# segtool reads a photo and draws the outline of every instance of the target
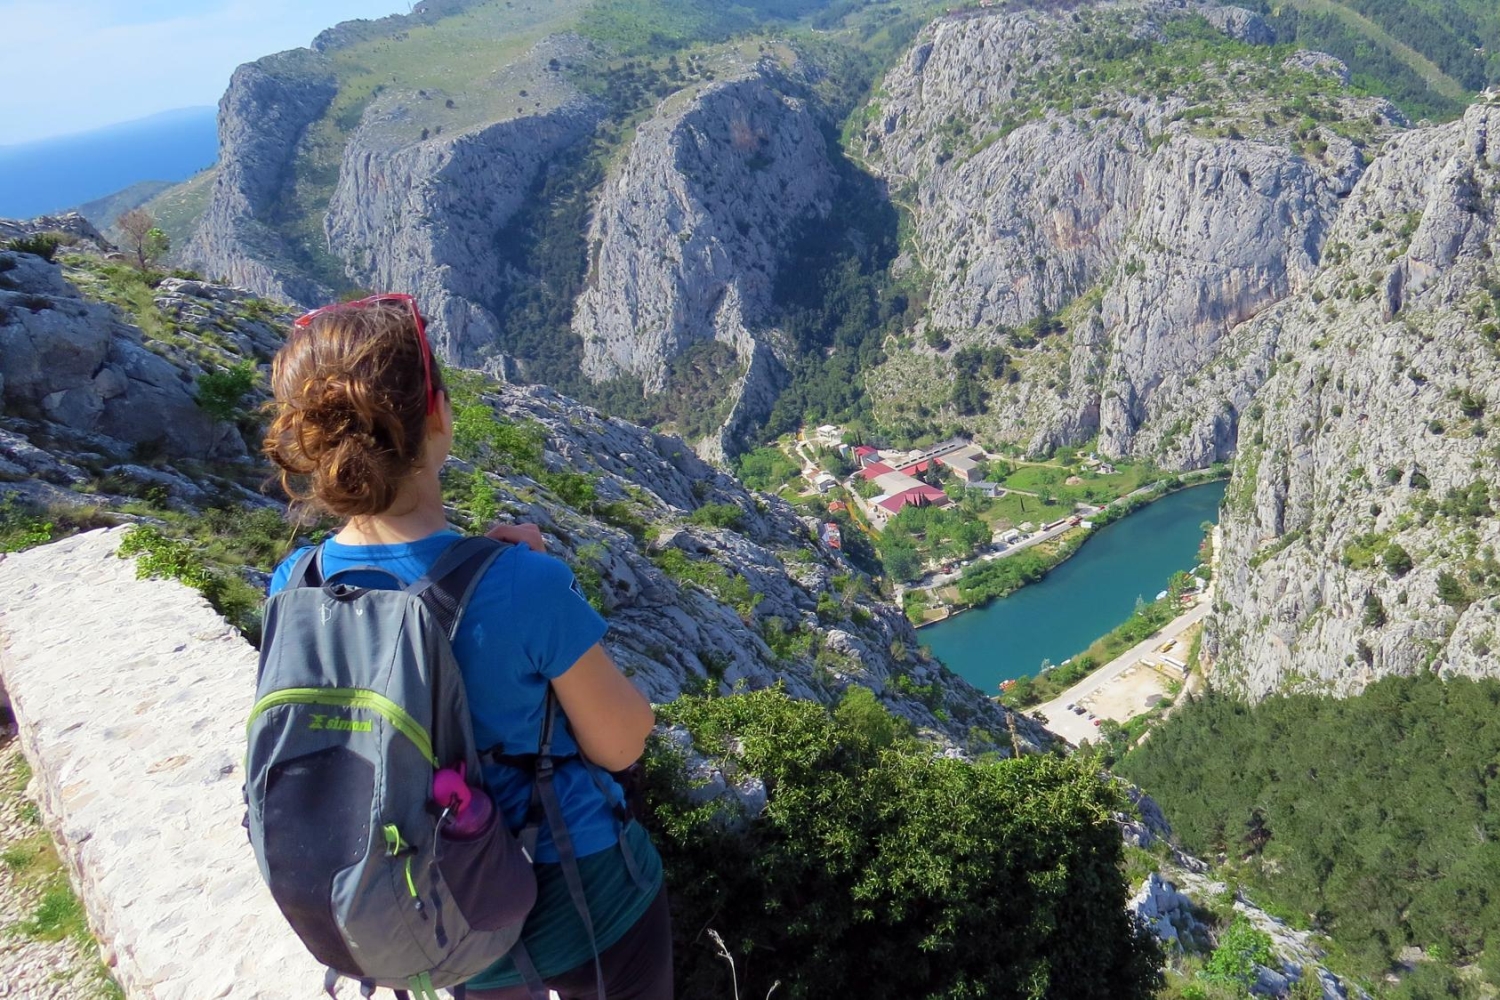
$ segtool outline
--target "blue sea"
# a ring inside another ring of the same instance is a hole
[[[28,218],[58,212],[112,194],[140,181],[181,181],[214,164],[217,154],[216,108],[204,107],[173,111],[89,132],[0,148],[0,218]]]

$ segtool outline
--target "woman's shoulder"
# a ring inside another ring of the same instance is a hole
[[[502,591],[519,605],[532,605],[551,601],[575,587],[574,573],[567,563],[558,557],[542,552],[537,552],[522,544],[516,544],[506,549],[490,568],[483,583],[483,588],[496,595]]]

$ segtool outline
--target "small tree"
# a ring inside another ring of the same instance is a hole
[[[125,238],[125,246],[135,257],[137,265],[141,270],[148,270],[163,258],[170,249],[170,241],[166,233],[159,228],[153,216],[144,209],[136,208],[121,215],[115,224]]]
[[[1388,573],[1395,578],[1400,578],[1413,569],[1413,560],[1407,551],[1398,543],[1393,543],[1387,546],[1382,556],[1383,565]]]

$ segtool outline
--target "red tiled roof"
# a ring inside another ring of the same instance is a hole
[[[864,457],[863,456],[878,453],[876,448],[869,446],[858,446],[853,449],[856,456]]]
[[[873,480],[879,476],[888,474],[894,471],[892,468],[882,463],[877,462],[869,465],[864,468],[861,473],[866,480]]]
[[[949,502],[949,498],[943,491],[930,486],[923,486],[906,490],[890,496],[879,502],[878,506],[892,514],[898,513],[904,506],[930,504],[941,506]]]
[[[899,471],[907,475],[914,476],[926,471],[931,466],[932,461],[924,461],[901,468]]]

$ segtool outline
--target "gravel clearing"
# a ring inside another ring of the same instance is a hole
[[[97,946],[90,935],[66,932],[58,941],[41,940],[27,933],[29,923],[37,919],[49,887],[56,889],[61,876],[54,846],[41,823],[34,802],[25,796],[27,769],[13,727],[0,725],[0,997],[33,1000],[123,1000],[124,996],[99,961]]]

